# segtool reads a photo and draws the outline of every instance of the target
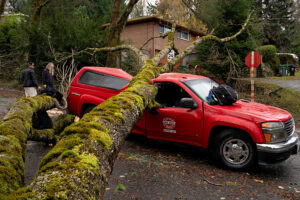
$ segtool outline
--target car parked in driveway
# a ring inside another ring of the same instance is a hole
[[[281,162],[287,159],[293,154],[299,152],[300,144],[298,136],[295,132],[295,124],[291,114],[282,109],[266,105],[245,100],[238,100],[231,105],[220,105],[219,99],[213,96],[212,89],[220,86],[207,77],[196,75],[177,73],[164,73],[152,81],[159,91],[154,99],[164,107],[145,111],[141,119],[133,128],[132,133],[146,136],[147,138],[177,142],[201,147],[205,149],[210,149],[214,158],[225,166],[234,169],[239,169],[248,167],[258,162],[262,164],[272,164]],[[120,69],[103,67],[83,67],[74,78],[68,90],[68,103],[69,111],[81,117],[86,113],[109,98],[119,93],[127,88],[132,76]]]

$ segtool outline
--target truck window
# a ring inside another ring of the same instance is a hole
[[[208,78],[200,78],[202,79],[197,79],[185,81],[184,84],[186,85],[201,99],[211,105],[213,105],[217,104],[217,101],[211,92],[210,92],[213,87],[218,87],[218,84],[212,80]]]
[[[183,98],[191,98],[191,97],[186,91],[176,84],[175,83],[167,82],[157,82],[153,84],[158,88],[158,92],[155,98],[156,101],[161,104],[167,107],[182,107],[180,104],[180,100]]]
[[[104,88],[116,90],[120,90],[120,89],[124,88],[124,86],[128,84],[130,80],[125,79],[109,75],[95,72],[87,70],[87,71],[84,72],[79,79],[78,82],[82,84],[94,86]]]

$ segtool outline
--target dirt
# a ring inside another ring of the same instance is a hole
[[[294,199],[300,199],[300,154],[293,156],[283,163],[275,166],[258,166],[245,171],[234,171],[223,169],[213,162],[206,151],[199,148],[168,142],[147,139],[143,137],[131,135],[125,142],[115,163],[114,168],[107,187],[104,199],[109,200],[126,199],[145,200],[160,199],[158,200],[201,199]],[[27,146],[25,167],[26,179],[26,184],[34,177],[41,159],[52,147],[46,145],[38,142],[28,141]],[[16,99],[23,95],[22,91],[11,90],[0,88],[0,120],[4,115],[10,106],[14,103]]]

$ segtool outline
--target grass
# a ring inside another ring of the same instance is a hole
[[[269,95],[270,92],[275,91],[275,90],[280,88],[281,87],[273,84],[262,82],[256,82],[256,85],[255,102],[257,102],[281,108],[285,110],[286,110],[292,114],[296,124],[296,127],[300,127],[300,92],[293,91],[289,89],[282,88],[277,92],[278,96],[274,95]],[[251,94],[243,92],[245,93],[239,93],[240,98],[243,98],[250,99],[250,95]]]

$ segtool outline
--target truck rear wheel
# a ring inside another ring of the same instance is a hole
[[[249,167],[254,164],[256,158],[256,154],[255,147],[253,143],[244,133],[240,133],[237,131],[232,129],[228,129],[221,132],[216,139],[213,151],[215,157],[218,162],[226,167],[233,169],[243,169]]]

